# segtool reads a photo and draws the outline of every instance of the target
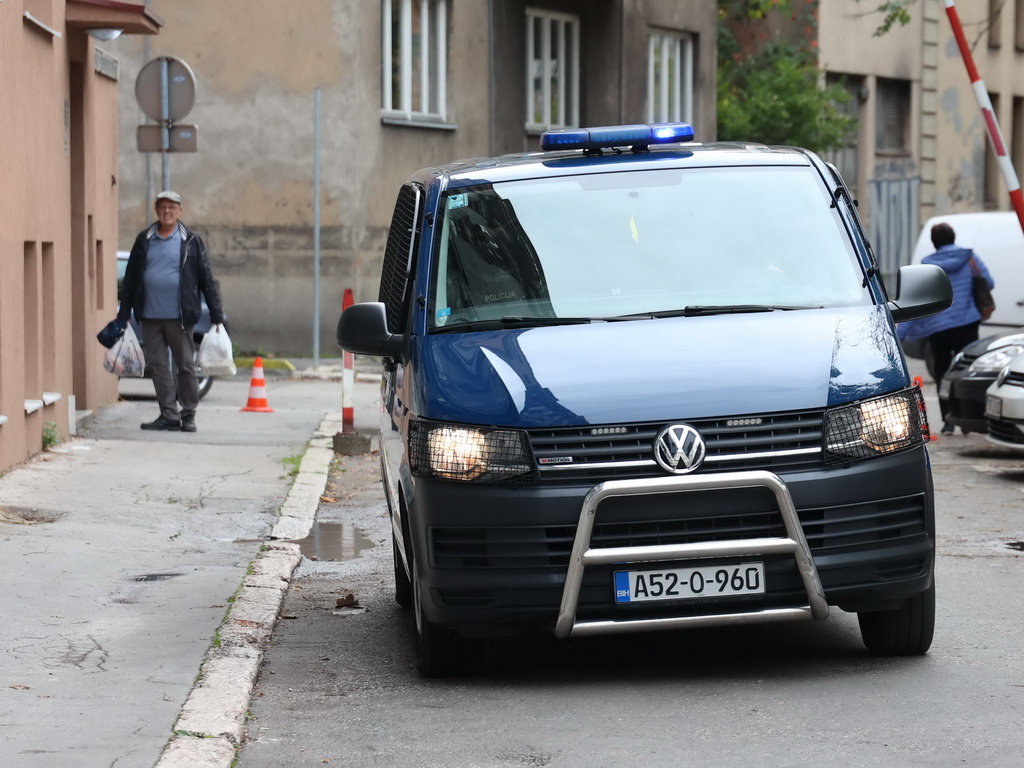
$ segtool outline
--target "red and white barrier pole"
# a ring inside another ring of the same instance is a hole
[[[354,354],[343,350],[342,408],[342,433],[351,434],[355,432],[354,425]],[[342,311],[354,304],[354,297],[351,288],[345,288],[343,296]]]
[[[968,44],[953,0],[944,0],[946,12],[968,73],[975,96],[987,127],[990,140],[998,161],[1000,169],[1009,191],[1010,198],[1022,228],[1024,231],[1024,199],[1017,176],[1007,152],[1006,146],[986,88],[976,68],[970,48]]]

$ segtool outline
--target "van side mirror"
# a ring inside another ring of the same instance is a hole
[[[383,302],[364,302],[354,304],[346,309],[340,317],[337,329],[337,342],[342,349],[355,354],[372,355],[387,357],[400,357],[404,344],[404,336],[390,333],[387,327],[386,310]]]
[[[951,305],[953,298],[952,288],[947,274],[940,266],[932,264],[917,264],[900,267],[896,276],[896,294],[894,299],[888,302],[887,306],[895,322],[901,322],[928,316],[943,311]]]

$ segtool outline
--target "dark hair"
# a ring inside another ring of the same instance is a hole
[[[931,239],[934,247],[937,248],[947,245],[951,245],[955,243],[955,232],[951,225],[945,222],[941,222],[934,225],[931,230]]]

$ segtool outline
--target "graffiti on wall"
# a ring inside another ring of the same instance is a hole
[[[916,162],[912,160],[893,161],[877,164],[868,183],[870,195],[869,208],[869,234],[881,272],[887,278],[894,275],[899,266],[909,264],[920,225],[918,221],[920,178]]]

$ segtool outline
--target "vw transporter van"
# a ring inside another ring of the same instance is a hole
[[[337,332],[341,348],[383,359],[380,455],[393,535],[396,601],[415,613],[419,669],[427,676],[453,673],[481,638],[537,631],[563,638],[716,625],[826,619],[832,607],[857,613],[866,647],[882,655],[923,654],[930,646],[934,620],[934,515],[925,408],[896,338],[894,322],[942,311],[952,301],[948,279],[938,266],[916,265],[900,268],[895,297],[888,298],[849,192],[833,167],[803,149],[727,143],[696,145],[688,124],[559,130],[542,136],[540,152],[458,162],[415,172],[398,192],[377,300],[345,310]]]

